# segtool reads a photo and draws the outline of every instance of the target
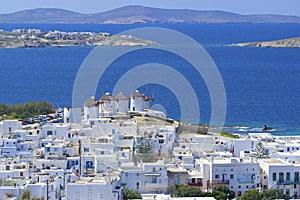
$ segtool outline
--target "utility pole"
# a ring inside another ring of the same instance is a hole
[[[46,199],[48,200],[49,198],[49,193],[48,186],[49,182],[48,184],[48,180],[47,178],[46,185],[47,185],[46,192]]]
[[[81,150],[82,152],[81,147],[81,140],[78,140],[79,146],[79,158],[80,156],[79,165],[79,171],[80,177],[82,175],[81,172],[81,159],[82,161],[81,156],[82,153]]]

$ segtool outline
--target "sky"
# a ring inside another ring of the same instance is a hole
[[[60,8],[83,13],[93,13],[105,11],[120,7],[127,5],[139,5],[163,8],[167,8],[205,10],[221,10],[233,12],[241,14],[274,14],[291,15],[300,16],[300,0],[0,0],[1,5],[0,10],[1,14],[14,12],[27,9],[40,8]]]

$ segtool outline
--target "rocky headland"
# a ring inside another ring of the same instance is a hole
[[[279,40],[268,41],[260,42],[255,42],[237,43],[231,44],[231,46],[244,47],[266,47],[283,48],[300,48],[300,37],[295,37],[297,38],[291,38]]]
[[[112,35],[108,33],[81,32],[68,32],[56,31],[42,32],[38,29],[15,29],[11,32],[0,30],[0,48],[30,48],[53,47],[78,46],[149,46],[158,45],[156,42],[148,40],[141,39],[130,35]]]

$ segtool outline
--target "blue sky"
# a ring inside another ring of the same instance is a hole
[[[104,11],[127,5],[140,5],[164,8],[181,8],[201,10],[222,10],[234,12],[242,14],[258,14],[262,13],[292,15],[300,16],[300,0],[1,0],[0,13],[8,13],[21,10],[44,7],[45,8],[61,8],[84,13],[92,13]]]

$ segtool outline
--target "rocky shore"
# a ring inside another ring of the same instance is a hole
[[[149,40],[140,39],[130,35],[112,35],[108,33],[79,32],[66,32],[56,31],[42,32],[37,29],[16,29],[11,32],[0,30],[0,48],[31,48],[54,47],[77,46],[147,46],[158,45],[157,43]]]
[[[232,44],[229,46],[246,47],[266,47],[283,48],[300,48],[300,37],[296,37],[298,38],[291,38],[280,40],[269,41],[261,42],[255,42],[237,43]]]

